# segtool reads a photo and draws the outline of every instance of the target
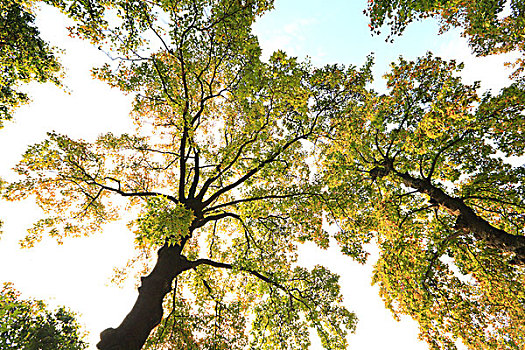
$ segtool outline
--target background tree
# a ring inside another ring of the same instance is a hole
[[[524,87],[517,82],[494,96],[488,93],[480,97],[476,93],[477,85],[464,85],[456,75],[462,67],[453,61],[446,62],[429,54],[415,61],[400,60],[386,76],[389,92],[383,95],[371,92],[363,96],[363,103],[342,108],[338,119],[334,117],[327,150],[325,177],[335,204],[332,211],[343,231],[336,236],[345,253],[362,260],[366,255],[361,245],[375,237],[379,243],[380,257],[375,267],[374,282],[378,284],[386,305],[396,314],[408,314],[419,322],[422,337],[428,341],[432,349],[455,349],[454,341],[460,338],[469,349],[519,349],[525,347],[525,240],[524,231],[525,209],[523,186],[525,168],[508,163],[509,157],[522,156],[525,151],[523,133]]]
[[[138,128],[135,134],[103,135],[92,143],[53,133],[44,141],[29,148],[16,168],[22,179],[7,186],[5,195],[12,200],[33,196],[48,216],[35,224],[23,244],[31,246],[45,234],[58,238],[92,233],[123,212],[136,214],[136,219],[130,224],[146,264],[157,250],[157,259],[146,268],[150,273],[141,279],[137,301],[122,323],[101,333],[100,349],[138,349],[166,343],[171,347],[241,349],[248,345],[262,349],[304,349],[310,345],[309,329],[316,329],[324,348],[341,349],[346,347],[345,333],[354,328],[355,316],[342,307],[337,277],[319,265],[310,271],[296,265],[296,251],[299,243],[310,240],[322,247],[328,246],[328,234],[322,227],[322,184],[311,174],[309,158],[317,151],[311,142],[326,123],[334,106],[355,99],[370,73],[368,64],[361,70],[332,66],[317,69],[277,51],[266,64],[260,60],[260,47],[249,29],[255,17],[271,5],[264,1],[191,1],[134,2],[108,1],[103,3],[112,14],[105,19],[101,3],[85,2],[59,5],[83,21],[73,33],[93,41],[114,58],[114,63],[94,70],[94,74],[110,84],[136,96],[133,115]],[[118,197],[129,200],[122,208]],[[114,26],[107,18],[119,18]]]
[[[52,312],[48,310],[43,302],[34,300],[21,300],[19,294],[11,284],[6,283],[0,291],[0,346],[2,349],[47,350],[74,350],[85,349],[88,345],[82,341],[83,336],[80,332],[80,328],[75,319],[75,315],[64,308],[60,308]]]
[[[525,52],[525,2],[521,0],[470,0],[466,1],[452,0],[421,0],[417,1],[405,0],[390,1],[384,0],[369,1],[368,9],[364,12],[370,17],[370,27],[376,34],[380,34],[380,30],[385,24],[390,30],[390,36],[400,35],[411,21],[434,17],[440,20],[441,32],[454,27],[462,28],[463,36],[468,38],[470,46],[475,54],[482,56],[493,54],[510,52],[516,50],[522,53]],[[519,72],[523,71],[525,63],[523,56],[517,60],[519,67]]]
[[[41,38],[38,30],[34,24],[34,17],[33,13],[35,2],[30,0],[4,0],[0,5],[0,128],[4,127],[2,121],[11,119],[14,109],[22,104],[27,103],[29,99],[26,93],[20,90],[20,85],[31,81],[42,82],[52,82],[60,87],[60,65],[56,57],[56,50]]]

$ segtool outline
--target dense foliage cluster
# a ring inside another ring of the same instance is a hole
[[[28,95],[19,89],[20,85],[31,81],[42,82],[52,82],[60,86],[59,75],[60,67],[52,47],[40,37],[40,34],[34,23],[33,7],[35,1],[27,0],[4,0],[0,5],[0,65],[1,69],[0,76],[0,129],[3,125],[2,121],[11,119],[14,108],[28,101]]]
[[[84,349],[88,346],[82,339],[83,337],[73,314],[64,308],[60,308],[54,311],[49,311],[43,302],[34,300],[26,300],[20,299],[19,293],[15,290],[11,284],[4,284],[0,292],[0,348],[7,350],[16,350],[20,349],[29,350],[79,350]]]

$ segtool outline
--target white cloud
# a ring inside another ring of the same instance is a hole
[[[466,65],[461,74],[464,82],[471,84],[475,81],[481,81],[481,93],[490,90],[495,94],[502,88],[511,84],[511,80],[508,76],[512,73],[512,69],[505,66],[506,62],[514,62],[520,54],[514,53],[486,56],[488,57],[477,57],[473,55],[466,39],[458,36],[449,41],[446,45],[442,46],[436,54],[446,59],[454,59],[458,62],[462,62]]]
[[[308,37],[308,30],[317,23],[317,20],[312,18],[306,18],[298,19],[289,23],[283,28],[276,28],[272,30],[268,30],[268,26],[260,23],[265,19],[264,17],[254,24],[253,29],[254,33],[258,36],[263,52],[263,59],[268,59],[273,52],[286,48],[287,53],[292,56],[301,56],[302,52],[304,52]]]

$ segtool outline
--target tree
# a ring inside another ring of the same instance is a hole
[[[2,349],[45,350],[75,350],[84,349],[88,346],[82,339],[79,326],[75,320],[74,314],[64,308],[60,308],[52,312],[47,310],[45,305],[42,301],[28,300],[21,300],[18,292],[13,288],[12,284],[5,283],[0,293],[0,346]]]
[[[403,0],[394,1],[380,0],[370,1],[366,12],[370,19],[370,27],[378,35],[381,27],[386,24],[390,29],[390,37],[402,34],[408,24],[412,21],[430,17],[439,18],[442,32],[452,27],[457,27],[463,29],[463,35],[468,38],[470,46],[475,54],[483,56],[493,54],[510,52],[515,50],[525,53],[525,2],[521,0],[512,0],[507,2],[503,0],[470,0],[466,1],[452,0],[421,0],[417,1]],[[522,57],[516,61],[522,72],[525,62]],[[508,2],[509,10],[508,15],[505,7]]]
[[[14,109],[22,104],[27,103],[29,99],[26,93],[19,90],[19,85],[30,81],[43,82],[52,82],[60,87],[60,65],[56,57],[56,50],[41,38],[38,30],[35,26],[33,13],[34,1],[30,0],[5,0],[0,5],[0,67],[1,71],[0,80],[0,128],[4,127],[2,121],[11,119]]]
[[[525,148],[523,112],[525,108],[525,86],[515,83],[494,96],[488,93],[480,97],[476,94],[477,84],[465,86],[457,76],[462,66],[427,54],[415,61],[400,60],[386,76],[389,92],[383,95],[371,91],[362,97],[363,103],[342,106],[338,117],[334,117],[328,135],[330,139],[326,150],[325,177],[331,192],[334,214],[342,230],[336,237],[347,254],[364,260],[366,254],[361,245],[375,237],[379,243],[380,257],[375,267],[373,281],[380,285],[380,292],[387,306],[396,314],[408,314],[419,322],[422,337],[428,341],[432,349],[455,349],[454,343],[458,338],[471,349],[522,349],[525,345],[525,231],[525,198],[523,190],[524,168],[509,163],[510,156],[523,156]]]
[[[146,260],[157,251],[157,258],[147,277],[142,277],[135,305],[120,325],[102,332],[98,349],[139,349],[160,344],[189,349],[241,349],[248,345],[262,349],[304,349],[310,345],[309,329],[316,329],[324,348],[341,349],[346,347],[345,333],[354,329],[355,316],[342,306],[337,276],[319,265],[310,271],[296,265],[296,252],[299,242],[312,241],[322,247],[328,246],[328,234],[322,226],[323,185],[313,176],[308,158],[317,152],[312,143],[338,103],[354,101],[370,73],[370,63],[360,70],[332,65],[317,69],[277,51],[266,64],[260,60],[260,47],[249,29],[255,17],[271,6],[267,1],[191,1],[128,2],[114,1],[97,2],[63,3],[58,5],[82,22],[74,33],[92,41],[113,56],[115,63],[93,70],[96,76],[136,97],[133,114],[137,127],[136,134],[102,135],[93,143],[50,132],[48,139],[29,148],[16,168],[22,179],[6,186],[5,195],[12,200],[33,196],[48,215],[34,225],[24,243],[29,247],[46,234],[58,238],[92,233],[124,212],[137,214],[130,224]],[[119,210],[118,197],[130,200]],[[105,7],[113,12],[104,18]]]

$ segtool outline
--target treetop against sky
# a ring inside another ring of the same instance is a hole
[[[136,248],[126,270],[144,276],[135,280],[139,287],[119,318],[99,335],[98,349],[137,349],[163,346],[193,349],[256,349],[348,348],[348,333],[355,331],[357,319],[341,285],[343,278],[317,263],[302,267],[304,251],[320,255],[340,250],[335,266],[350,265],[352,260],[365,263],[375,241],[379,249],[372,277],[387,307],[397,316],[408,315],[418,323],[421,337],[433,349],[453,349],[459,343],[468,348],[518,348],[523,345],[525,243],[523,236],[523,167],[508,164],[507,158],[523,156],[523,86],[518,73],[504,89],[479,95],[479,83],[464,83],[459,77],[464,65],[440,58],[404,40],[418,38],[431,28],[400,37],[398,46],[370,38],[365,17],[352,6],[337,2],[289,23],[280,37],[283,48],[263,37],[286,13],[286,5],[277,2],[274,18],[268,1],[50,2],[76,21],[69,24],[71,35],[93,44],[93,76],[129,96],[133,101],[125,132],[103,128],[87,138],[75,137],[75,131],[50,131],[30,144],[2,189],[6,200],[34,201],[43,210],[21,244],[30,247],[50,237],[62,243],[112,227],[110,222],[128,221],[128,228],[120,227],[119,240]],[[386,87],[373,88],[374,65],[367,46],[376,44],[378,67],[385,58],[406,50],[408,58],[397,58],[386,76]],[[334,17],[343,14],[355,19],[354,42],[343,56],[336,49],[319,54],[334,42],[344,44],[346,30]],[[16,81],[47,80],[31,73],[21,76],[16,68],[7,74],[16,92]],[[109,244],[93,236],[110,260],[120,254],[119,241]],[[378,24],[374,12],[386,16],[380,1],[369,3],[373,27]],[[19,13],[30,12],[32,3],[12,3]],[[361,46],[368,50],[356,59],[352,48]],[[520,21],[519,3],[508,18]],[[267,48],[286,49],[288,44],[295,58],[280,50],[271,53]],[[30,15],[16,19],[32,27]],[[301,57],[310,50],[318,53],[309,60]],[[492,45],[509,41],[502,33]],[[492,16],[485,28],[498,27]],[[309,6],[292,7],[301,15]],[[49,69],[50,78],[57,72],[56,64]],[[453,21],[449,25],[462,27],[465,22]],[[447,21],[447,12],[435,12]],[[83,57],[82,61],[92,65],[91,57]],[[471,8],[456,8],[458,15]],[[301,34],[313,42],[301,41]]]

